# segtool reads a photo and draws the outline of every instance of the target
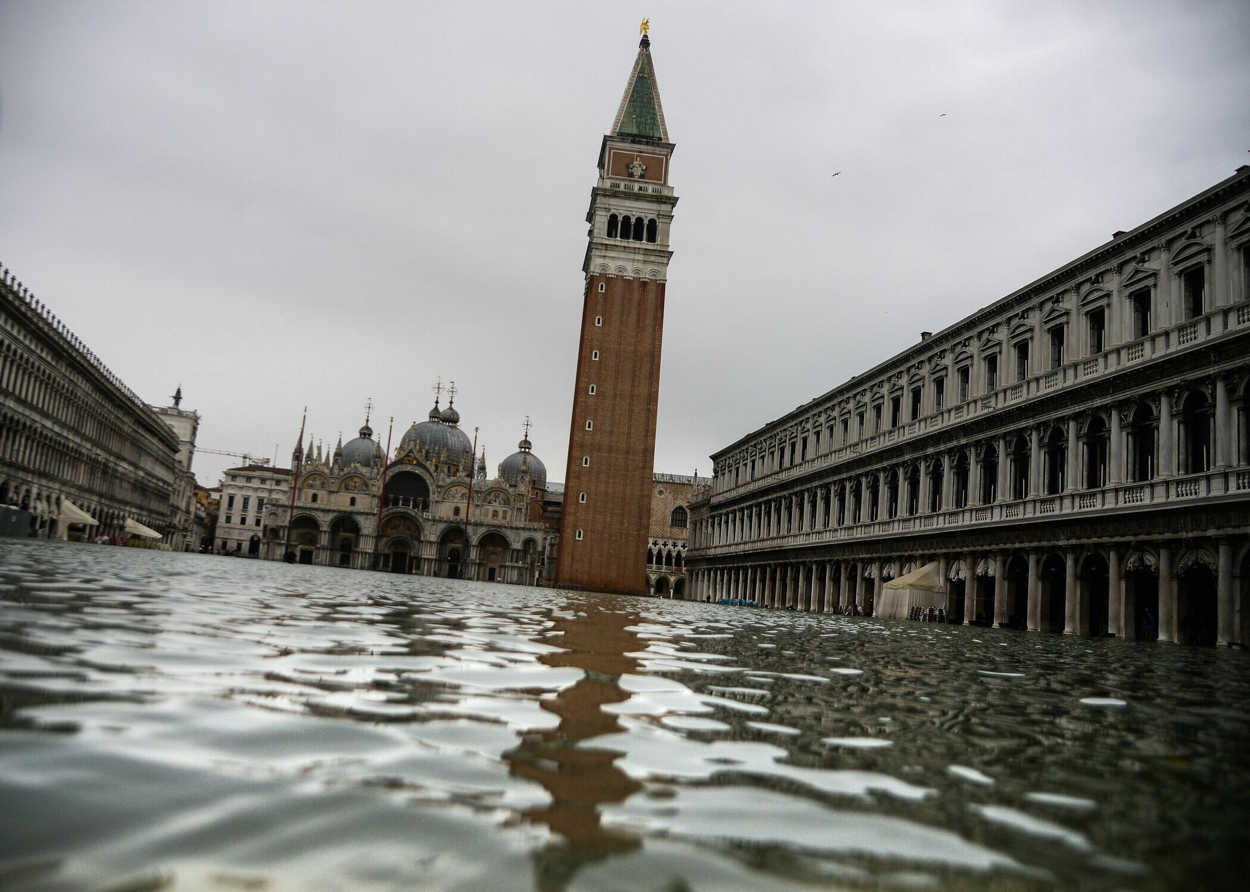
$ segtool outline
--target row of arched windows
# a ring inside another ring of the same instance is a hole
[[[653,567],[660,567],[682,571],[684,566],[683,553],[677,550],[664,549],[660,550],[649,548],[647,554],[647,565]]]
[[[607,238],[618,238],[622,240],[645,241],[649,243],[657,243],[658,225],[656,218],[633,217],[626,215],[618,218],[617,214],[611,214],[608,219],[607,228]]]
[[[1143,483],[1165,474],[1189,475],[1208,472],[1214,465],[1220,427],[1225,431],[1227,459],[1239,467],[1250,463],[1250,379],[1244,379],[1222,424],[1215,418],[1215,402],[1202,386],[1186,387],[1168,407],[1172,419],[1166,431],[1172,438],[1170,454],[1161,455],[1160,407],[1148,397],[1128,407],[1114,406],[1093,413],[1081,423],[1064,419],[1032,433],[1017,433],[868,472],[863,475],[713,517],[701,525],[700,535],[709,536],[700,546],[904,517],[1039,496],[1055,496],[1069,490],[1092,490],[1111,485]]]

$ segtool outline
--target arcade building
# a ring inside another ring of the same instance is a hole
[[[888,612],[882,586],[924,570],[946,620],[1041,631],[1202,644],[1250,644],[1250,165],[1233,176],[938,332],[714,453],[714,484],[692,507],[687,596],[699,600],[738,597],[772,607],[824,612],[854,608],[870,615]]]

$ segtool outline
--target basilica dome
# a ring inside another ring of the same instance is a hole
[[[342,446],[342,461],[345,466],[357,463],[363,466],[367,466],[375,459],[376,443],[372,440],[373,430],[367,423],[359,430],[359,436]]]
[[[526,437],[518,445],[518,451],[505,459],[500,465],[499,470],[502,477],[512,485],[516,485],[523,471],[528,471],[531,487],[545,490],[547,482],[547,472],[544,464],[537,456],[532,453],[532,445]]]
[[[472,444],[467,435],[454,423],[443,421],[447,414],[441,411],[436,403],[426,421],[413,424],[400,441],[398,454],[402,455],[410,449],[414,451],[425,450],[431,457],[439,458],[445,448],[447,462],[468,469],[471,461]],[[459,416],[457,412],[454,416],[458,421]]]

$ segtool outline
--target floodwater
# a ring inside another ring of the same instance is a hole
[[[1241,652],[711,606],[95,546],[0,540],[0,887],[54,889],[865,889],[1241,889],[1250,854],[1250,656]]]

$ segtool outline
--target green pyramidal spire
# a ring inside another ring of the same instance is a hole
[[[639,137],[669,141],[653,65],[649,49],[650,43],[645,35],[640,42],[639,51],[628,82],[613,128],[614,135]]]

